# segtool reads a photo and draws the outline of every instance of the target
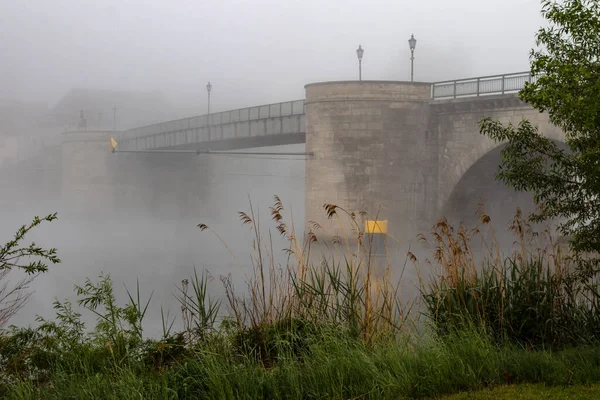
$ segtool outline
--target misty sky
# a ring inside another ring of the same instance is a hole
[[[252,1],[144,0],[1,0],[0,5],[0,97],[43,102],[51,106],[72,87],[85,87],[128,90],[163,91],[175,103],[205,110],[207,80],[213,83],[212,103],[213,111],[304,98],[304,84],[316,81],[357,79],[356,49],[359,43],[364,47],[363,79],[388,80],[406,80],[410,78],[410,54],[407,41],[413,32],[418,41],[415,56],[415,80],[426,81],[523,71],[528,69],[528,54],[534,43],[534,34],[542,23],[540,0],[426,0],[416,1],[394,0],[256,0]]]

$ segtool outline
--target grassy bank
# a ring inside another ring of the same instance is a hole
[[[270,211],[277,231],[288,243],[286,264],[275,263],[272,240],[265,240],[252,210],[240,214],[241,222],[252,227],[254,250],[252,272],[242,293],[235,289],[227,276],[221,279],[227,302],[223,305],[208,296],[209,276],[201,272],[182,282],[178,296],[184,330],[173,332],[173,321],[163,316],[163,335],[159,338],[146,338],[143,329],[148,303],[141,288],[127,293],[129,302],[118,304],[110,277],[105,276],[76,285],[77,303],[55,301],[56,317],[52,320],[38,319],[36,327],[5,329],[0,336],[0,395],[9,398],[335,398],[425,398],[509,384],[541,384],[553,387],[600,384],[600,356],[597,282],[595,273],[565,256],[551,236],[534,234],[517,212],[511,228],[516,233],[516,251],[501,255],[487,216],[480,211],[480,221],[492,239],[484,263],[474,258],[470,243],[478,232],[452,228],[442,219],[427,238],[435,251],[429,261],[406,255],[415,265],[431,264],[428,269],[438,273],[430,280],[421,280],[421,308],[401,302],[399,290],[402,282],[392,282],[390,271],[398,266],[376,264],[381,258],[373,257],[371,238],[361,230],[361,217],[330,204],[324,208],[329,217],[348,223],[348,237],[334,237],[331,245],[348,251],[340,262],[326,257],[320,266],[315,266],[311,253],[321,236],[317,225],[301,240],[286,221],[282,204],[277,197]],[[98,316],[95,327],[86,327],[81,320],[81,307]],[[200,230],[210,232],[211,228],[200,223]]]
[[[551,352],[533,352],[511,347],[497,348],[474,334],[457,335],[444,340],[414,345],[398,342],[367,346],[361,341],[350,339],[347,333],[324,329],[320,334],[304,338],[308,342],[302,357],[295,356],[289,351],[282,349],[275,366],[267,367],[248,356],[236,357],[226,349],[228,341],[220,340],[184,351],[169,367],[155,368],[151,351],[141,355],[141,360],[123,363],[115,360],[109,349],[89,346],[70,351],[59,361],[54,359],[51,373],[46,381],[37,382],[25,379],[4,385],[6,398],[207,398],[211,399],[238,398],[331,398],[340,399],[359,398],[388,399],[428,397],[468,390],[475,390],[495,385],[525,383],[541,383],[552,386],[561,385],[584,385],[600,382],[600,349],[593,347]]]

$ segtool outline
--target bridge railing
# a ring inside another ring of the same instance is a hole
[[[517,73],[489,76],[480,77],[438,82],[432,84],[432,93],[431,95],[433,99],[443,99],[464,97],[514,93],[519,91],[524,88],[526,82],[534,82],[536,78],[528,72]]]
[[[298,100],[251,107],[202,115],[155,124],[127,130],[122,133],[121,138],[126,139],[132,139],[155,135],[162,133],[204,128],[239,122],[246,122],[263,119],[273,118],[296,115],[300,115],[305,113],[305,100]]]

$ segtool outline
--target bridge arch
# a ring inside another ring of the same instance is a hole
[[[501,153],[507,143],[497,145],[477,159],[461,176],[453,188],[449,196],[441,208],[438,217],[446,217],[450,223],[456,226],[461,223],[468,227],[474,227],[478,223],[476,214],[482,201],[486,215],[490,216],[492,225],[497,233],[502,245],[509,245],[515,237],[509,233],[508,228],[518,206],[523,212],[524,216],[536,210],[532,192],[518,192],[495,177],[501,162]],[[563,140],[552,139],[561,149],[569,150]]]
[[[536,126],[543,135],[557,142],[564,143],[564,133],[557,127],[551,124],[546,113],[541,113],[515,96],[491,97],[486,99],[474,98],[433,104],[438,142],[437,151],[438,155],[437,172],[437,216],[449,210],[447,204],[451,203],[450,197],[459,193],[459,183],[466,176],[465,181],[479,168],[490,169],[490,177],[486,175],[487,179],[492,179],[500,160],[500,153],[502,146],[480,133],[479,122],[484,118],[489,117],[502,123],[517,126],[522,120],[526,119]]]

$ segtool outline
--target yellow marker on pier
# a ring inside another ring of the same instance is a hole
[[[387,233],[388,224],[388,220],[384,220],[376,221],[378,220],[370,221],[372,220],[369,220],[365,221],[365,232],[368,233]]]

